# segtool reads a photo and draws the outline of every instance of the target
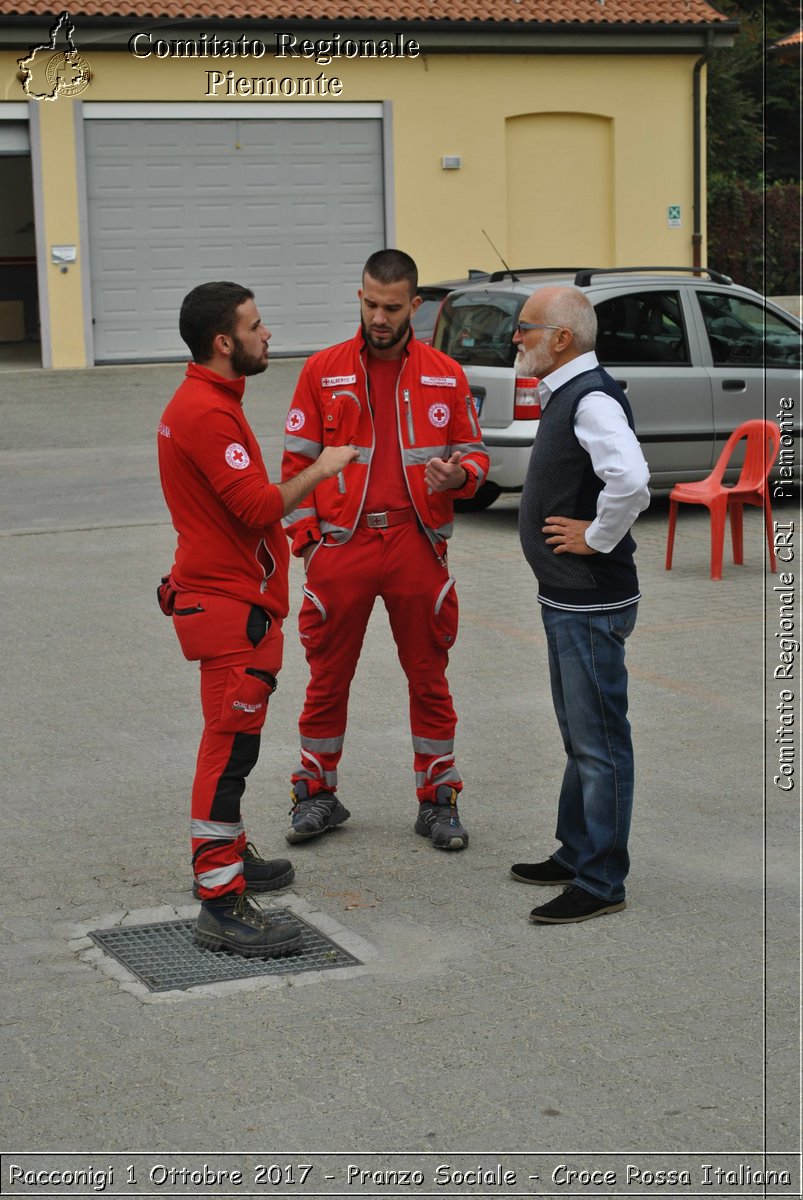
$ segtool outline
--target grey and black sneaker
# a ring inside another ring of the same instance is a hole
[[[422,802],[419,806],[419,814],[414,827],[416,833],[431,838],[434,847],[446,850],[460,850],[466,847],[469,841],[469,834],[461,824],[457,807],[457,791],[448,785],[441,785],[436,791],[436,802]]]
[[[252,843],[248,841],[242,855],[243,872],[247,890],[258,893],[276,890],[287,886],[293,881],[295,872],[291,863],[285,859],[266,860],[261,857]],[[193,881],[193,894],[196,899],[201,899],[197,880]]]
[[[195,944],[204,949],[234,953],[247,957],[280,957],[300,949],[302,944],[302,931],[294,922],[271,920],[259,906],[253,903],[248,891],[238,895],[229,894],[217,900],[203,902],[195,925],[193,937]]]
[[[292,820],[290,829],[284,834],[289,844],[308,840],[334,828],[348,819],[350,814],[333,793],[327,792],[320,792],[310,798],[306,783],[296,782],[290,794],[295,803],[290,811]]]

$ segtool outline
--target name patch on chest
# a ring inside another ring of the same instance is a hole
[[[420,380],[422,385],[429,386],[448,387],[455,388],[457,382],[455,377],[443,376],[442,377],[436,376],[422,375]]]
[[[356,383],[357,379],[356,374],[333,377],[323,377],[321,380],[321,386],[326,388],[343,386]]]

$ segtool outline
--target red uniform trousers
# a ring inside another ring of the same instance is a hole
[[[191,836],[193,867],[202,900],[244,891],[242,857],[246,838],[240,807],[246,778],[257,761],[269,697],[275,688],[282,661],[283,636],[280,621],[271,618],[261,607],[215,594],[178,591],[172,619],[184,654],[189,660],[200,660],[201,694],[204,728],[199,748],[191,802]]]
[[[457,720],[445,673],[458,625],[458,605],[453,579],[415,520],[383,529],[357,529],[349,541],[341,545],[320,544],[309,560],[298,629],[310,669],[310,679],[300,720],[301,761],[291,780],[306,783],[310,797],[323,790],[335,792],[346,728],[349,691],[363,643],[366,627],[377,596],[385,602],[401,665],[407,677],[416,789],[419,801],[434,801],[438,785],[449,784],[459,792],[463,785],[454,763],[454,737]]]

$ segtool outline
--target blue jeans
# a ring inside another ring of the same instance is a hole
[[[547,642],[553,704],[568,757],[559,798],[556,836],[561,845],[552,857],[576,873],[578,885],[603,900],[618,901],[625,897],[624,883],[629,867],[628,842],[633,800],[634,774],[631,730],[627,715],[627,673],[625,667],[625,641],[635,626],[638,605],[634,603],[626,608],[604,612],[573,612],[541,606]]]

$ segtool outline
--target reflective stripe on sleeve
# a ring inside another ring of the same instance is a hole
[[[310,506],[304,505],[292,511],[282,518],[282,524],[283,528],[288,528],[298,521],[316,516],[316,510],[314,506]]]
[[[339,526],[323,520],[319,521],[319,527],[322,533],[327,534],[331,534],[336,538],[351,534],[351,530],[347,527]]]
[[[461,465],[465,468],[469,463],[476,475],[477,481],[477,487],[481,486],[485,479],[485,472],[482,468],[470,455],[466,455],[461,461]]]
[[[316,442],[289,434],[285,436],[284,445],[287,452],[301,454],[316,460],[323,448],[322,443]]]
[[[403,455],[403,459],[405,466],[416,466],[425,465],[432,457],[444,457],[447,453],[448,447],[444,445],[436,446],[413,448],[405,448]]]

